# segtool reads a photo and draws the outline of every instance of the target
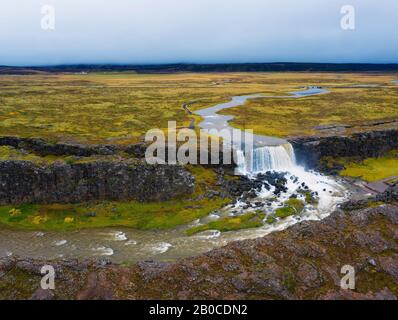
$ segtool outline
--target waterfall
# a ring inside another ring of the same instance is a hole
[[[247,175],[248,174],[265,172],[270,170],[281,171],[288,171],[297,165],[294,152],[292,145],[288,143],[278,146],[269,146],[257,148],[250,151],[246,154],[241,150],[237,150],[236,155],[237,169],[239,173]]]

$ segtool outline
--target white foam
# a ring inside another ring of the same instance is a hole
[[[60,241],[55,241],[54,244],[56,246],[62,246],[66,244],[67,244],[68,241],[66,240],[58,240]]]
[[[304,170],[304,167],[297,165],[293,147],[288,143],[280,146],[271,146],[258,148],[251,152],[248,157],[244,156],[242,151],[237,151],[238,170],[249,177],[254,177],[259,173],[264,173],[268,171],[272,171],[287,172],[287,191],[280,194],[278,201],[272,202],[271,208],[275,209],[294,194],[300,198],[304,198],[303,195],[297,194],[297,190],[304,182],[309,191],[318,193],[318,202],[317,207],[307,208],[315,214],[325,216],[334,210],[337,204],[341,202],[345,199],[345,189],[333,179],[316,172]],[[274,198],[273,187],[268,191],[264,186],[258,194],[260,198],[267,199]],[[243,207],[246,203],[237,202],[235,207]]]
[[[118,231],[114,233],[114,237],[116,241],[127,241],[128,239],[125,233],[120,231]]]
[[[92,251],[96,252],[97,255],[104,256],[112,256],[114,253],[113,249],[108,247],[103,246],[99,246],[94,248],[93,247]]]
[[[208,230],[196,234],[195,237],[205,239],[211,239],[220,237],[221,233],[220,231],[216,230]]]
[[[165,242],[160,242],[151,246],[151,250],[156,254],[161,254],[166,252],[173,246],[169,243]]]
[[[125,245],[128,246],[133,245],[137,245],[137,241],[131,239],[127,241],[126,241]]]

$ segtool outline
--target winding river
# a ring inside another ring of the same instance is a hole
[[[260,228],[221,233],[217,231],[209,231],[189,237],[184,234],[185,230],[193,226],[208,222],[224,216],[238,215],[244,212],[257,210],[255,206],[249,208],[238,201],[236,204],[225,207],[200,220],[195,221],[189,225],[167,230],[155,231],[145,231],[122,228],[96,229],[90,229],[64,233],[52,232],[17,231],[0,228],[0,256],[16,256],[48,260],[61,258],[68,259],[108,258],[112,261],[118,263],[147,260],[170,261],[203,253],[232,241],[260,237],[277,230],[281,230],[302,220],[308,220],[321,219],[328,215],[345,196],[344,189],[340,184],[333,179],[313,172],[308,172],[295,164],[294,155],[285,146],[289,143],[285,140],[273,137],[254,135],[255,146],[260,152],[254,156],[260,158],[253,166],[245,168],[245,174],[250,174],[256,168],[264,168],[265,164],[278,169],[277,164],[282,163],[284,169],[288,170],[291,177],[299,177],[298,182],[288,178],[288,191],[282,194],[278,202],[264,205],[263,211],[272,212],[293,194],[298,186],[304,182],[313,190],[320,194],[320,200],[317,208],[309,206],[300,217],[292,216],[271,225],[266,224]],[[221,110],[242,105],[249,99],[266,98],[272,97],[257,94],[233,97],[231,101],[197,111],[196,114],[201,116],[204,120],[200,124],[201,129],[232,129],[228,122],[234,118],[230,116],[217,114]],[[305,90],[294,92],[288,96],[271,96],[274,98],[300,98],[327,93],[327,90],[316,87],[310,87]],[[266,202],[272,195],[269,191],[264,190],[258,194],[256,201]],[[280,156],[283,161],[278,163]]]
[[[229,115],[221,115],[217,113],[220,111],[226,109],[244,105],[249,99],[263,98],[277,98],[286,99],[299,98],[322,94],[328,93],[329,91],[325,89],[317,87],[309,87],[305,90],[292,92],[287,96],[266,96],[259,94],[246,95],[233,97],[229,102],[220,104],[207,108],[196,111],[195,114],[200,116],[204,119],[199,125],[201,129],[206,130],[238,130],[229,125],[229,122],[235,118]],[[271,146],[278,146],[286,144],[286,140],[274,137],[253,134],[254,147]]]

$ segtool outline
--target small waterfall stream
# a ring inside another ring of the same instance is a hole
[[[227,209],[229,215],[239,215],[248,212],[262,211],[268,216],[274,214],[275,210],[284,206],[289,199],[296,198],[303,202],[305,207],[304,211],[299,216],[290,216],[284,219],[278,219],[277,223],[269,225],[265,223],[263,228],[235,232],[235,238],[244,234],[244,238],[260,236],[276,230],[281,230],[299,221],[306,220],[322,219],[328,215],[335,209],[336,205],[345,199],[345,188],[333,178],[325,176],[317,172],[309,171],[297,164],[294,149],[288,141],[278,138],[253,134],[249,134],[251,144],[234,144],[236,169],[237,174],[246,176],[256,183],[260,182],[264,185],[260,191],[256,190],[257,196],[253,198],[242,197],[238,199],[236,203]],[[248,99],[268,98],[257,94],[252,95],[233,97],[231,101],[195,112],[203,118],[200,127],[205,130],[222,128],[232,130],[240,130],[232,128],[229,124],[233,116],[217,114],[221,110],[245,104]],[[269,98],[297,98],[328,93],[325,89],[318,87],[309,87],[304,91],[291,92],[289,96],[273,96]],[[287,180],[282,188],[270,185],[268,180],[269,176],[276,175]],[[314,197],[314,201],[309,204],[306,198],[306,194]],[[240,131],[241,136],[247,134]]]
[[[237,150],[237,165],[239,173],[246,175],[261,173],[272,170],[281,171],[289,171],[296,166],[296,160],[293,147],[290,143],[286,143],[278,146],[266,146],[252,149],[246,156],[242,150]]]

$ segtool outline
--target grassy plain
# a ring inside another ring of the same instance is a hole
[[[231,95],[251,93],[272,89],[261,85],[262,76],[255,82],[256,76],[240,74],[186,74],[164,75],[140,75],[124,73],[110,74],[70,75],[39,75],[17,76],[0,76],[0,135],[12,135],[26,137],[43,137],[51,140],[90,143],[123,143],[136,142],[151,128],[167,129],[167,121],[177,121],[177,126],[188,126],[191,117],[182,109],[182,104],[195,101],[195,107],[203,107],[228,100]]]
[[[344,123],[355,124],[369,120],[398,118],[398,87],[390,82],[397,76],[380,74],[290,73],[220,73],[147,75],[128,73],[95,73],[87,74],[0,75],[0,135],[12,135],[26,137],[42,137],[51,140],[90,143],[127,143],[139,141],[148,129],[156,128],[167,129],[167,121],[175,120],[180,127],[188,126],[192,116],[183,111],[182,104],[194,102],[190,108],[194,110],[229,100],[230,96],[255,93],[262,93],[268,95],[284,95],[308,85],[331,86],[332,93],[320,96],[300,99],[259,99],[248,102],[245,106],[224,110],[224,113],[236,115],[236,119],[232,123],[237,127],[254,129],[256,133],[285,137],[292,135],[314,133],[314,127],[320,124]],[[373,84],[384,85],[380,88],[343,88],[358,84]]]
[[[318,126],[339,125],[349,125],[343,133],[357,132],[369,129],[374,122],[394,120],[398,120],[398,86],[390,83],[380,76],[366,81],[371,84],[380,84],[382,87],[371,87],[351,88],[347,87],[352,83],[362,83],[369,77],[363,78],[359,75],[350,77],[347,74],[333,84],[331,80],[319,79],[315,84],[330,86],[330,93],[315,96],[292,99],[271,98],[250,100],[244,107],[239,107],[222,111],[221,113],[236,116],[231,125],[241,128],[253,129],[255,133],[272,136],[287,137],[306,135],[318,135],[326,132],[318,130]],[[346,84],[338,82],[348,76]],[[306,80],[307,85],[312,83]],[[386,128],[392,124],[386,124]]]

